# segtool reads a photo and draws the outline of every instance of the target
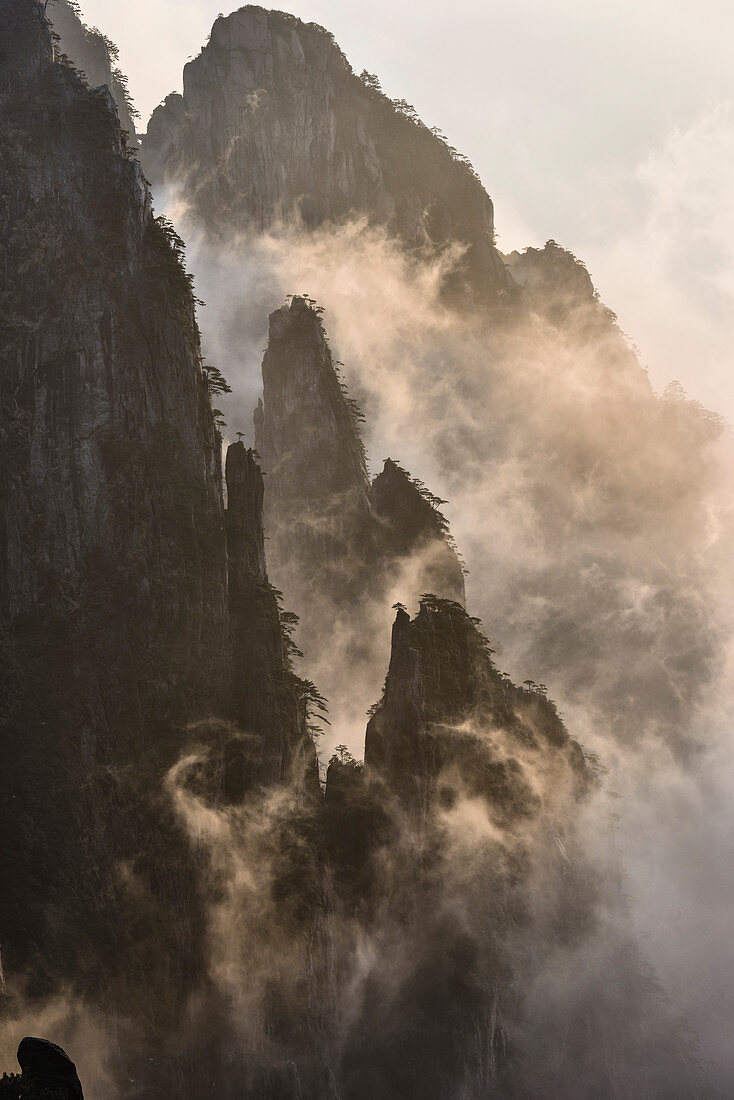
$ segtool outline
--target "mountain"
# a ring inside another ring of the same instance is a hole
[[[126,144],[107,90],[90,91],[67,65],[52,62],[51,32],[38,5],[4,4],[11,48],[4,57],[2,234],[4,259],[18,274],[3,292],[2,394],[5,485],[2,502],[3,572],[1,595],[4,646],[6,787],[2,815],[11,890],[4,894],[4,926],[14,929],[11,966],[29,962],[43,941],[45,963],[53,970],[86,950],[82,932],[118,903],[109,847],[128,843],[111,839],[107,807],[117,802],[132,758],[160,755],[174,728],[200,710],[209,711],[226,675],[226,569],[218,436],[213,422],[189,288],[173,231],[153,218],[143,174]],[[74,906],[62,920],[50,918],[49,893]],[[89,820],[87,845],[79,846],[80,820]]]
[[[493,206],[469,164],[419,121],[409,104],[394,104],[380,90],[375,77],[355,75],[330,33],[318,25],[252,5],[217,19],[199,56],[184,67],[184,94],[172,93],[153,114],[143,144],[143,164],[155,187],[179,187],[197,222],[215,236],[228,236],[232,229],[262,231],[292,221],[309,229],[358,215],[387,228],[411,248],[433,252],[459,243],[466,247],[464,290],[470,284],[484,300],[496,302],[511,285],[494,244]]]
[[[363,737],[364,716],[382,682],[386,657],[385,638],[395,600],[413,601],[427,590],[445,598],[464,600],[464,575],[438,500],[390,459],[381,474],[370,483],[360,431],[364,418],[348,391],[331,351],[318,305],[294,295],[288,304],[270,314],[268,346],[262,362],[263,396],[254,412],[255,450],[261,457],[265,479],[264,522],[268,545],[268,561],[276,586],[286,593],[288,603],[301,618],[297,638],[307,666],[330,702],[331,719],[344,738]]]
[[[600,301],[584,263],[554,242],[503,257],[493,244],[492,203],[474,173],[406,105],[385,99],[372,76],[356,77],[329,32],[289,16],[249,6],[216,21],[209,41],[184,70],[184,96],[172,96],[154,113],[141,151],[147,174],[170,199],[183,232],[194,240],[202,296],[213,306],[205,316],[205,338],[241,389],[254,388],[262,293],[273,297],[305,284],[328,311],[330,333],[367,420],[363,432],[368,455],[398,454],[407,468],[420,469],[436,493],[450,500],[452,525],[469,567],[468,589],[476,611],[499,624],[497,640],[514,675],[554,683],[564,705],[585,713],[595,747],[666,745],[682,759],[706,742],[699,718],[724,671],[727,624],[717,592],[727,585],[722,546],[731,534],[723,492],[731,449],[721,423],[675,389],[659,398],[612,311]],[[287,600],[298,605],[302,595],[282,577]],[[713,514],[722,525],[713,541],[706,534]],[[234,400],[225,411],[239,422],[242,406]],[[274,534],[271,554],[275,577],[278,551]]]
[[[464,569],[450,534],[448,522],[439,509],[447,502],[435,497],[422,483],[417,481],[394,460],[386,458],[381,472],[371,483],[370,498],[375,513],[381,521],[381,545],[393,571],[411,561],[413,568],[419,563],[417,578],[412,578],[414,588],[437,594],[462,604],[466,602]]]
[[[278,602],[247,546],[262,540],[256,472],[234,451],[229,460],[229,584],[220,440],[210,399],[222,382],[202,362],[190,280],[182,265],[182,243],[165,220],[153,218],[149,189],[123,133],[108,88],[91,90],[70,65],[53,56],[52,34],[42,5],[31,0],[4,0],[0,14],[8,33],[2,59],[0,248],[13,278],[3,289],[0,394],[4,480],[0,502],[3,792],[0,804],[3,885],[0,919],[7,1013],[14,1013],[23,992],[35,1003],[64,989],[121,1028],[127,1072],[145,1081],[150,1053],[187,1013],[186,1004],[205,974],[205,899],[187,837],[163,788],[163,777],[192,739],[227,751],[230,791],[285,774],[306,738],[308,686],[290,673]],[[262,682],[256,702],[246,686],[256,660]]]
[[[491,647],[477,624],[459,604],[427,595],[414,618],[398,608],[393,629],[390,663],[384,691],[368,724],[363,768],[338,753],[328,769],[326,813],[342,819],[333,839],[337,908],[365,956],[356,986],[338,1019],[347,1020],[342,1059],[343,1095],[353,1100],[383,1097],[544,1096],[551,1090],[562,1096],[695,1095],[698,1088],[692,1068],[639,957],[613,865],[600,878],[598,861],[589,859],[589,813],[599,788],[589,762],[567,731],[545,689],[515,686],[494,666]],[[569,977],[584,960],[593,972],[591,987]],[[665,1070],[649,1053],[650,1041],[671,1060]],[[559,1035],[569,1036],[569,1046],[558,1048]]]
[[[109,88],[115,103],[122,129],[126,131],[129,144],[137,146],[136,126],[135,121],[138,116],[128,89],[126,76],[118,66],[119,52],[116,46],[96,28],[90,28],[82,22],[80,9],[75,0],[51,0],[51,6],[46,8],[46,13],[52,25],[55,50],[69,57],[92,89],[104,85]]]
[[[228,573],[233,652],[234,712],[239,725],[250,738],[250,746],[241,759],[239,767],[247,782],[267,784],[288,779],[291,768],[302,770],[305,763],[312,788],[318,791],[318,776],[314,746],[307,727],[308,707],[304,692],[310,689],[314,702],[320,699],[311,686],[299,680],[291,669],[289,640],[277,594],[268,580],[265,562],[262,508],[264,491],[262,474],[251,451],[240,442],[229,446],[226,460]],[[238,792],[241,797],[246,787],[246,782]]]
[[[28,1017],[49,1020],[72,1053],[88,1095],[270,1100],[477,1100],[497,1096],[706,1096],[690,1045],[641,960],[598,764],[569,733],[546,687],[528,680],[519,688],[499,669],[479,620],[464,608],[464,573],[440,507],[444,504],[394,460],[370,483],[355,404],[337,370],[315,301],[297,295],[271,314],[254,448],[228,446],[222,474],[221,404],[229,386],[217,368],[203,360],[190,276],[183,265],[183,243],[167,220],[152,216],[151,193],[121,125],[110,87],[92,89],[55,46],[41,0],[0,0],[0,20],[8,33],[0,57],[0,443],[6,472],[0,497],[1,1041],[7,1046]],[[515,326],[575,312],[577,298],[590,328],[614,323],[600,308],[575,262],[550,250],[519,262],[518,313],[500,323],[486,215],[461,280],[491,307],[495,352]],[[432,438],[443,467],[477,443],[474,463],[454,466],[457,485],[478,477],[488,452],[478,444],[488,425],[453,418],[456,399],[484,392],[478,377],[448,371],[448,385],[416,387],[406,404],[414,434],[426,439],[429,407],[440,408],[446,433]],[[490,472],[498,480],[512,457],[510,439],[528,449],[527,402],[519,411],[504,371],[518,361],[493,361]],[[417,319],[431,341],[458,356],[463,329],[443,294]],[[331,691],[332,736],[354,744],[365,733],[365,763],[337,743],[323,777],[316,748]],[[281,60],[297,64],[301,26],[285,17],[238,12],[232,26],[298,28]],[[269,579],[283,573],[301,612],[299,666],[296,616]],[[575,577],[575,556],[559,575],[579,585],[599,583],[595,561]],[[560,270],[572,289],[548,301],[543,272]],[[326,68],[338,53],[322,30],[309,30]],[[477,186],[467,168],[446,163],[446,179]],[[392,227],[409,243],[409,202]],[[345,87],[357,87],[343,60],[333,61]],[[702,435],[710,425],[697,409],[684,408]],[[517,633],[532,638],[519,596]],[[680,630],[680,597],[670,595],[671,621]],[[487,512],[501,545],[501,507]],[[599,508],[599,497],[573,498],[573,507]],[[563,492],[550,501],[564,527]],[[593,371],[610,371],[604,354],[593,357]],[[370,80],[359,85],[384,109]]]

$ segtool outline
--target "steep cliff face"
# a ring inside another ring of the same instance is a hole
[[[536,801],[517,761],[498,758],[491,767],[469,764],[478,741],[471,727],[501,729],[519,752],[531,749],[545,756],[557,756],[566,775],[564,795],[581,796],[591,780],[578,745],[572,741],[544,691],[517,688],[492,665],[490,644],[460,604],[426,595],[414,620],[400,607],[393,627],[390,663],[383,696],[368,724],[365,746],[365,769],[385,779],[392,788],[400,791],[407,779],[419,783],[424,804],[429,795],[451,804],[460,792],[445,785],[454,771],[461,784],[469,784],[474,795],[484,794],[493,804],[493,811],[505,827],[516,814],[530,813]],[[533,769],[538,774],[546,767]]]
[[[178,258],[175,236],[153,217],[140,166],[130,157],[107,91],[91,92],[67,66],[52,63],[52,41],[42,4],[4,0],[1,19],[8,32],[3,60],[0,236],[5,268],[15,273],[4,289],[0,387],[4,487],[0,503],[3,708],[2,836],[7,890],[3,892],[1,936],[6,964],[15,969],[33,961],[51,976],[94,969],[94,952],[109,953],[109,973],[127,969],[133,983],[149,963],[144,946],[130,958],[114,934],[111,912],[125,912],[125,888],[114,871],[141,825],[127,832],[135,785],[148,786],[143,770],[135,779],[123,771],[131,761],[170,752],[174,731],[195,713],[210,710],[227,686],[226,567],[218,440],[203,372],[189,285]],[[140,881],[152,911],[172,901],[181,853],[172,839],[170,876],[140,862]],[[148,852],[166,843],[156,827]]]
[[[153,217],[147,186],[126,142],[108,90],[91,91],[70,66],[53,60],[51,30],[40,2],[3,0],[0,12],[4,32],[0,79],[0,253],[4,269],[14,274],[1,291],[0,442],[4,475],[0,504],[0,696],[2,891],[0,910],[4,1011],[15,1012],[19,993],[45,997],[62,988],[112,1021],[120,1039],[113,1052],[142,1095],[158,1095],[158,1072],[177,1095],[200,1095],[198,1074],[212,1068],[200,1050],[198,1069],[178,1062],[183,1045],[194,1051],[184,1007],[208,968],[207,884],[162,778],[192,742],[222,756],[213,794],[235,801],[260,784],[286,777],[297,756],[316,785],[314,750],[308,732],[308,711],[319,695],[289,671],[283,618],[265,574],[261,520],[262,482],[251,457],[235,446],[228,462],[230,505],[225,531],[219,437],[211,408],[212,375],[202,364],[190,280],[183,267],[181,242],[166,223]]]
[[[355,818],[363,823],[367,845],[358,886],[367,899],[379,876],[389,876],[398,931],[366,904],[361,915],[370,936],[380,941],[394,968],[363,979],[361,1006],[344,1043],[344,1096],[426,1097],[545,1096],[698,1095],[695,1067],[639,958],[618,875],[606,864],[603,878],[589,855],[590,830],[605,828],[593,810],[599,788],[578,743],[571,738],[542,686],[517,687],[495,668],[487,638],[459,604],[427,596],[414,620],[399,608],[393,630],[391,659],[383,696],[367,726],[364,769],[334,760],[334,798],[344,816],[346,837]],[[393,816],[387,826],[364,811],[375,789]],[[593,973],[589,985],[563,977],[584,959]],[[669,1062],[662,1071],[656,1057],[663,1049]],[[646,1052],[652,1035],[658,1051],[652,1059]],[[541,1004],[534,1001],[533,988],[544,991]],[[572,1038],[567,1048],[559,1040],[562,1033]]]
[[[617,874],[602,883],[590,856],[597,788],[587,762],[541,689],[517,689],[495,667],[477,621],[443,593],[463,596],[460,567],[435,500],[391,461],[370,488],[355,417],[335,370],[317,311],[302,298],[272,315],[263,405],[256,417],[257,447],[266,462],[266,520],[277,567],[295,579],[314,653],[339,704],[355,703],[360,723],[375,669],[384,674],[379,628],[392,598],[431,588],[414,620],[398,609],[385,691],[369,722],[364,767],[338,748],[321,799],[309,726],[324,701],[290,666],[292,617],[282,612],[266,571],[262,525],[263,484],[253,452],[235,443],[226,457],[228,511],[223,511],[218,437],[209,400],[217,379],[201,363],[190,285],[173,230],[152,217],[146,184],[128,152],[108,93],[90,91],[68,67],[53,63],[44,6],[34,0],[0,0],[0,19],[9,33],[0,58],[0,261],[17,276],[3,293],[0,445],[6,478],[0,498],[2,746],[0,943],[11,992],[26,975],[30,998],[58,989],[111,1022],[109,1048],[124,1096],[290,1100],[478,1100],[482,1097],[697,1096],[683,1045],[641,971]],[[212,65],[226,33],[266,34],[262,52],[225,50],[245,88],[260,64],[300,65],[298,49],[354,81],[325,33],[256,8],[220,22]],[[401,220],[382,219],[412,244],[430,222],[395,201]],[[534,261],[525,261],[528,300],[542,313]],[[588,297],[588,286],[572,271],[570,300]]]
[[[252,451],[239,442],[228,447],[226,463],[228,552],[229,556],[229,593],[233,638],[234,714],[245,737],[237,757],[242,773],[243,789],[254,783],[268,785],[288,778],[293,768],[302,769],[306,759],[311,787],[318,790],[315,750],[307,729],[305,686],[292,672],[276,592],[269,583],[266,570],[262,520],[263,478]],[[229,782],[235,781],[230,767]],[[238,737],[231,747],[236,748]]]
[[[215,234],[229,235],[231,228],[262,230],[299,222],[309,228],[359,215],[382,225],[412,248],[441,248],[456,240],[467,247],[466,270],[474,287],[485,297],[494,298],[510,284],[493,242],[493,206],[472,170],[411,113],[409,105],[397,106],[380,92],[373,77],[366,81],[356,76],[330,34],[315,24],[306,24],[285,13],[248,5],[214,23],[210,37],[199,56],[184,67],[184,95],[172,94],[153,114],[144,143],[144,166],[154,185],[175,188],[199,223]]]
[[[330,700],[337,727],[344,723],[360,738],[364,712],[383,676],[384,633],[395,598],[413,600],[427,590],[455,600],[464,600],[463,572],[444,517],[438,510],[440,501],[389,459],[383,472],[370,485],[359,428],[361,413],[348,394],[332,356],[318,307],[297,296],[270,316],[270,339],[263,363],[263,399],[255,411],[255,450],[262,456],[265,479],[265,519],[269,567],[286,600],[302,617],[298,640],[312,674]]]
[[[372,481],[370,496],[373,508],[383,525],[380,539],[385,557],[395,565],[402,559],[420,558],[420,591],[440,594],[445,598],[464,603],[466,598],[463,568],[448,530],[448,523],[438,508],[446,502],[432,495],[422,484],[413,479],[398,463],[389,458],[384,461],[383,471]]]
[[[367,471],[357,424],[341,385],[318,313],[300,297],[271,314],[269,342],[262,366],[264,406],[255,411],[255,448],[262,457],[267,479],[266,510],[268,534],[271,540],[270,564],[287,591],[330,587],[335,600],[361,584],[359,562],[367,555],[371,539]],[[329,573],[349,558],[351,566],[345,571],[343,595],[328,585]]]
[[[72,0],[52,0],[45,10],[52,27],[56,52],[65,54],[85,78],[91,89],[106,85],[112,93],[122,129],[128,133],[129,144],[137,144],[135,121],[137,114],[128,91],[126,77],[116,64],[119,59],[117,47],[98,30],[91,29],[82,22],[78,5]]]
[[[410,586],[417,591],[435,591],[448,598],[464,599],[463,572],[444,517],[437,509],[443,503],[389,458],[382,472],[370,485],[359,427],[362,416],[356,403],[350,398],[333,359],[318,308],[295,296],[290,303],[270,315],[270,337],[262,368],[263,397],[254,413],[256,451],[261,455],[267,478],[265,507],[270,561],[284,587],[297,596],[318,591],[345,605],[366,588],[375,596],[415,558]]]
[[[373,78],[356,79],[325,32],[283,15],[247,7],[215,24],[211,41],[187,68],[184,97],[171,97],[152,119],[145,155],[148,173],[176,193],[176,209],[196,233],[215,272],[202,296],[212,298],[225,277],[252,291],[251,256],[231,248],[232,235],[248,226],[259,282],[287,292],[304,273],[331,311],[333,335],[350,339],[349,359],[367,415],[395,454],[406,438],[419,465],[422,449],[464,523],[461,542],[477,586],[478,611],[501,622],[502,643],[513,667],[554,682],[565,703],[584,707],[599,739],[611,737],[630,745],[660,739],[682,752],[698,735],[694,728],[708,687],[723,669],[726,627],[719,609],[720,565],[713,560],[708,517],[723,514],[727,458],[715,420],[690,403],[659,400],[613,314],[599,301],[584,265],[555,244],[502,258],[487,244],[503,272],[491,285],[504,287],[501,311],[478,308],[475,294],[448,297],[436,291],[435,270],[410,251],[424,228],[434,242],[487,243],[488,207],[480,185],[432,133],[381,98]],[[241,294],[218,315],[211,334],[235,361],[245,338],[260,330]],[[396,235],[390,248],[362,229],[333,233],[326,224],[351,210]],[[392,401],[397,370],[402,387],[410,377],[410,400]],[[473,269],[456,275],[460,284],[486,285]],[[292,217],[293,204],[305,196],[302,216]],[[497,516],[502,533],[483,526]]]

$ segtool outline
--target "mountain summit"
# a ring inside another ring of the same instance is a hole
[[[202,224],[215,234],[228,234],[232,228],[261,230],[296,224],[312,229],[323,224],[361,216],[393,233],[411,248],[434,250],[458,244],[466,248],[465,266],[471,282],[483,295],[495,296],[510,284],[494,242],[494,206],[468,162],[419,120],[411,105],[385,97],[373,75],[357,76],[328,30],[285,13],[248,5],[214,23],[208,43],[184,69],[184,92],[169,95],[152,115],[143,147],[144,166],[155,187],[174,187]]]

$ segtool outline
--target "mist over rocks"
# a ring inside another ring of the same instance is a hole
[[[150,192],[122,134],[109,91],[94,91],[54,53],[45,10],[36,0],[0,0],[11,46],[0,61],[0,249],[13,272],[0,378],[0,437],[10,474],[0,502],[3,699],[2,882],[2,1048],[29,1017],[53,1018],[58,1038],[86,1036],[91,1099],[217,1096],[250,1100],[478,1100],[481,1096],[702,1098],[713,1094],[689,1036],[641,957],[599,761],[570,734],[544,683],[513,684],[464,602],[464,574],[438,498],[393,459],[370,484],[357,407],[340,377],[314,300],[298,294],[271,315],[254,449],[239,441],[227,448],[225,510],[219,429],[228,384],[202,357],[192,289],[176,230],[152,214]],[[677,779],[706,727],[703,700],[714,702],[726,618],[710,598],[725,578],[719,423],[675,390],[659,401],[577,259],[553,245],[510,259],[516,288],[496,277],[489,202],[470,169],[401,106],[387,105],[371,78],[355,78],[325,31],[258,8],[221,20],[191,78],[191,99],[168,103],[183,144],[159,148],[173,189],[181,153],[221,139],[220,111],[256,112],[251,85],[271,78],[289,119],[313,83],[328,121],[315,129],[308,168],[336,164],[324,207],[273,212],[288,191],[288,149],[304,152],[295,131],[278,146],[279,116],[264,111],[248,156],[231,146],[231,165],[269,150],[253,204],[220,157],[214,182],[202,178],[201,227],[216,264],[237,264],[231,290],[240,312],[256,311],[273,284],[324,286],[331,332],[366,411],[363,433],[446,493],[471,566],[468,598],[511,657],[573,702],[579,732]],[[362,221],[345,220],[336,133],[368,100],[383,129],[374,140],[386,182],[363,187]],[[322,789],[315,757],[328,693],[335,747]],[[661,799],[660,845],[683,831]],[[252,256],[268,272],[258,291],[246,295]],[[462,309],[445,294],[455,272]],[[364,764],[353,755],[367,726]]]
[[[270,314],[268,346],[262,362],[263,396],[254,412],[255,450],[261,457],[265,479],[264,520],[270,571],[288,606],[301,617],[296,639],[307,668],[329,701],[334,737],[350,741],[363,736],[365,713],[382,683],[387,656],[385,641],[395,600],[415,600],[427,590],[444,597],[464,600],[463,572],[447,523],[438,506],[443,503],[392,460],[370,484],[360,429],[365,418],[350,395],[332,354],[318,305],[294,295],[289,303]]]
[[[0,61],[0,250],[12,278],[4,289],[0,384],[0,439],[5,477],[0,504],[0,675],[2,679],[0,722],[4,784],[0,805],[3,889],[0,904],[4,1018],[62,1017],[63,1034],[93,1035],[87,1078],[112,1097],[118,1079],[138,1082],[123,1094],[160,1095],[155,1066],[172,1093],[197,1095],[209,1033],[191,1034],[191,1001],[206,981],[206,896],[186,832],[163,785],[164,775],[191,744],[224,754],[213,790],[232,796],[284,775],[306,739],[315,783],[315,753],[305,724],[315,689],[289,672],[284,620],[262,570],[256,469],[231,462],[230,586],[219,436],[211,398],[221,380],[203,364],[191,285],[182,262],[183,244],[165,219],[153,218],[149,188],[126,140],[108,90],[92,89],[54,50],[50,23],[37,0],[2,0],[0,19],[9,36]],[[180,1062],[180,1045],[200,1054],[199,1069]],[[256,667],[262,681],[256,701],[246,687]],[[242,603],[247,584],[258,594]]]
[[[457,551],[449,533],[448,522],[438,508],[448,502],[434,496],[395,461],[387,457],[380,473],[373,480],[370,489],[370,499],[375,512],[383,522],[382,540],[385,554],[395,562],[417,553],[421,556],[420,586],[423,591],[440,593],[444,597],[464,604],[466,600],[464,570]]]
[[[312,787],[318,790],[315,749],[307,727],[307,705],[303,694],[304,684],[293,672],[277,594],[268,581],[265,560],[262,508],[263,504],[263,477],[252,452],[240,441],[228,447],[226,463],[229,600],[233,647],[233,689],[235,718],[245,735],[240,766],[243,780],[240,797],[250,783],[268,784],[287,779],[292,769],[306,759]],[[225,781],[232,782],[231,767],[225,770]],[[237,751],[237,736],[231,746]]]
[[[203,297],[205,342],[244,390],[255,390],[263,308],[295,286],[307,286],[328,311],[330,333],[366,418],[363,441],[371,458],[392,453],[452,503],[447,511],[468,566],[470,598],[483,619],[499,623],[498,642],[514,675],[553,683],[565,707],[579,708],[596,747],[665,744],[682,756],[706,744],[698,713],[726,669],[725,640],[732,618],[716,592],[729,589],[720,552],[731,533],[726,489],[732,447],[716,418],[691,402],[658,398],[612,311],[600,302],[584,264],[556,243],[504,257],[491,245],[492,203],[471,169],[403,103],[391,104],[379,91],[375,77],[356,78],[327,31],[289,16],[248,7],[216,21],[210,41],[186,68],[184,97],[173,97],[154,114],[142,156],[162,199],[191,239]],[[370,144],[372,117],[381,121],[375,147],[397,214],[386,213],[380,187],[360,159]],[[414,208],[441,227],[425,249],[397,213]],[[472,260],[487,246],[501,275],[487,292],[486,269]],[[227,410],[238,426],[245,426],[246,404],[234,398]],[[308,215],[298,211],[297,197],[317,196]],[[343,164],[351,165],[341,188],[334,182]],[[400,170],[386,173],[395,149]]]
[[[203,299],[204,343],[244,395],[226,406],[233,428],[248,428],[249,410],[257,397],[264,311],[283,295],[304,286],[327,310],[331,340],[365,416],[363,439],[371,461],[393,454],[451,504],[445,510],[469,570],[466,582],[469,605],[492,629],[494,644],[513,679],[546,683],[581,739],[610,765],[609,786],[623,797],[620,830],[640,922],[662,977],[727,1085],[734,1069],[719,1027],[728,998],[720,961],[732,951],[718,933],[734,900],[734,885],[717,837],[732,815],[724,776],[729,768],[732,686],[729,639],[734,627],[734,594],[731,581],[733,451],[729,429],[673,385],[661,396],[653,392],[643,365],[611,312],[597,297],[582,261],[554,243],[504,258],[503,290],[486,299],[462,260],[474,230],[435,250],[400,234],[374,196],[371,208],[353,200],[354,216],[309,221],[290,208],[256,226],[237,204],[253,205],[238,168],[229,173],[227,157],[208,153],[209,128],[222,129],[214,115],[185,114],[183,100],[172,101],[171,146],[166,146],[166,110],[158,112],[151,154],[163,157],[150,171],[165,205],[189,239]],[[278,141],[280,119],[267,108],[243,127],[234,117],[254,109],[229,80],[221,68],[235,133],[259,140],[264,127],[279,160],[254,160],[254,172],[272,175],[269,194],[279,193],[278,173],[292,180],[306,155],[310,180],[330,179],[329,142]],[[429,182],[436,191],[422,209],[441,209],[441,188],[419,157],[405,156],[402,168],[422,195]],[[374,700],[344,693],[354,712],[341,737],[356,756],[362,755],[362,710]],[[429,140],[406,104],[396,104],[406,142]],[[199,203],[197,186],[212,174],[222,200],[212,229],[212,202]],[[388,604],[407,600],[408,583],[384,601],[372,638],[388,637]],[[287,50],[270,86],[288,101]],[[338,664],[346,653],[350,633],[330,636]],[[702,881],[711,887],[715,914],[699,901]],[[376,684],[389,658],[386,647],[370,675]],[[341,684],[349,682],[330,661],[327,676]],[[299,79],[321,79],[296,65]],[[212,105],[219,94],[212,85],[205,93]],[[362,81],[378,95],[375,77]],[[353,83],[355,105],[364,93]]]
[[[151,117],[142,150],[143,165],[156,190],[175,189],[194,220],[215,238],[227,239],[232,230],[263,232],[281,225],[311,229],[360,216],[385,227],[408,247],[433,251],[460,244],[465,248],[463,289],[494,303],[511,285],[494,244],[493,206],[472,169],[434,133],[417,121],[410,105],[397,106],[381,93],[375,77],[358,78],[328,30],[281,12],[250,5],[217,19],[199,56],[184,67],[184,94],[172,93]]]

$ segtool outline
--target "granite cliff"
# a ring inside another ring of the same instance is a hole
[[[202,53],[184,68],[184,94],[170,94],[151,118],[143,146],[143,164],[155,187],[173,187],[190,208],[195,221],[215,236],[228,236],[232,229],[262,231],[283,224],[309,228],[358,216],[384,226],[410,248],[432,252],[458,243],[466,248],[464,289],[471,286],[481,298],[495,302],[511,285],[495,246],[492,203],[469,165],[421,122],[409,105],[392,103],[379,89],[375,77],[357,76],[327,30],[287,14],[251,5],[216,20]]]
[[[52,0],[45,10],[51,24],[55,51],[68,57],[84,77],[91,88],[107,86],[113,97],[122,129],[127,132],[129,145],[137,145],[136,128],[137,113],[128,89],[126,76],[118,66],[119,54],[116,46],[98,29],[89,27],[81,20],[81,11],[75,0]]]
[[[199,251],[205,299],[224,301],[209,314],[207,338],[250,389],[261,335],[261,286],[272,298],[306,282],[328,308],[331,335],[348,367],[366,417],[365,443],[372,454],[372,437],[412,468],[429,472],[432,487],[451,500],[479,614],[500,621],[500,640],[513,671],[556,683],[565,705],[584,708],[598,745],[612,739],[627,746],[665,742],[682,758],[701,740],[697,715],[724,667],[726,626],[716,607],[722,564],[706,534],[710,515],[722,516],[727,444],[716,419],[675,390],[659,398],[613,313],[600,301],[584,263],[554,243],[503,256],[494,247],[492,202],[469,167],[404,104],[386,101],[373,76],[356,77],[328,31],[283,14],[248,5],[215,21],[210,40],[185,68],[183,96],[172,96],[153,115],[142,153],[148,175],[164,190]],[[279,580],[277,539],[273,532],[273,570]],[[249,364],[241,365],[242,344],[250,350]]]
[[[3,885],[0,922],[6,1012],[15,1012],[19,997],[46,998],[64,988],[127,1034],[120,1057],[127,1071],[146,1082],[149,1051],[180,1024],[187,1000],[203,977],[205,904],[187,838],[162,788],[163,776],[191,737],[218,745],[231,725],[252,748],[229,783],[240,790],[285,774],[306,739],[308,686],[289,673],[282,616],[253,547],[262,544],[256,470],[235,451],[230,457],[230,584],[221,479],[221,441],[210,399],[223,382],[202,362],[190,280],[182,264],[182,244],[166,221],[153,217],[148,187],[124,137],[108,88],[91,90],[75,70],[56,55],[44,6],[31,0],[3,0],[0,244],[4,269],[14,274],[2,290],[0,429],[4,477],[0,506],[0,669],[3,705],[0,720],[4,782],[0,805]],[[268,687],[253,701],[248,685],[255,663]]]
[[[337,752],[329,767],[325,799],[338,933],[337,975],[348,976],[354,964],[343,944],[359,945],[362,961],[337,1020],[347,1020],[338,1079],[343,1097],[359,1100],[378,1095],[395,1100],[416,1094],[426,1098],[567,1096],[698,1095],[696,1072],[638,953],[618,877],[589,857],[588,811],[598,795],[597,780],[579,745],[570,737],[544,688],[514,686],[495,666],[489,641],[460,604],[426,595],[415,618],[397,609],[386,688],[368,724],[364,766]],[[593,990],[564,976],[593,956]],[[568,1046],[557,1044],[560,1034],[572,1037]],[[648,1043],[659,1044],[651,1060]],[[539,1002],[530,990],[545,990]]]
[[[313,675],[330,701],[332,713],[343,739],[348,734],[362,740],[363,716],[384,676],[384,638],[394,600],[414,601],[425,591],[464,601],[464,574],[437,498],[390,459],[381,474],[370,483],[360,431],[363,418],[334,361],[318,307],[298,296],[270,315],[269,343],[262,364],[263,396],[255,411],[255,448],[262,460],[265,482],[264,518],[270,568],[277,585],[301,619],[297,642]]]
[[[135,758],[160,759],[178,728],[199,711],[209,712],[226,679],[226,568],[218,440],[200,355],[190,290],[171,229],[152,217],[149,195],[138,163],[130,156],[107,90],[90,91],[67,65],[52,62],[51,34],[41,6],[30,2],[3,4],[2,19],[9,32],[3,66],[1,233],[4,264],[16,274],[4,290],[1,393],[3,422],[2,579],[4,743],[3,843],[7,883],[2,905],[6,966],[17,970],[37,959],[51,976],[68,967],[84,975],[95,927],[126,906],[113,866],[127,855],[125,803],[137,783],[125,770]],[[108,957],[109,973],[140,979],[150,960],[109,941],[94,946]],[[153,912],[170,892],[177,873],[146,883],[148,868],[140,867],[140,881]],[[102,981],[92,965],[91,985]]]
[[[72,1051],[89,1095],[270,1100],[478,1100],[482,1097],[694,1097],[704,1094],[685,1039],[660,999],[637,951],[594,762],[568,733],[543,684],[517,687],[496,667],[489,642],[463,605],[463,572],[437,499],[392,459],[370,485],[355,409],[338,374],[315,303],[298,297],[272,314],[256,428],[256,454],[239,442],[227,448],[225,509],[217,409],[228,384],[202,360],[192,289],[176,231],[151,211],[151,197],[108,88],[94,89],[55,52],[44,5],[37,0],[0,0],[5,39],[0,56],[0,260],[14,276],[1,293],[0,441],[5,476],[0,497],[0,666],[2,1011],[10,1021],[51,1005],[61,1028],[84,1012],[95,1022],[105,1075],[91,1082],[84,1051]],[[212,41],[187,78],[189,103],[170,100],[162,115],[180,137],[150,142],[162,170],[178,172],[205,119],[214,143],[227,111],[252,128],[253,142],[229,150],[246,184],[231,186],[221,162],[200,191],[208,230],[269,225],[299,199],[302,226],[371,210],[408,248],[441,248],[456,237],[469,247],[463,285],[494,304],[507,285],[491,241],[491,205],[471,173],[423,127],[353,74],[326,32],[263,9],[245,9],[216,23]],[[515,261],[523,314],[567,316],[582,298],[592,319],[601,316],[580,271],[552,252]],[[337,738],[351,736],[371,702],[363,765],[340,743],[320,787],[314,739],[326,703],[316,685],[333,693]],[[302,150],[299,102],[311,113],[315,157],[293,185],[273,160],[259,177],[255,151]],[[293,587],[312,683],[295,671],[294,615],[284,611],[268,573]],[[421,603],[413,617],[399,604],[389,646],[387,609],[400,597]],[[512,407],[496,376],[493,429]],[[320,188],[307,173],[325,157],[334,169]],[[278,96],[290,129],[276,145]],[[510,445],[497,429],[490,437],[496,454]],[[474,378],[456,383],[461,399],[471,397]],[[572,289],[561,293],[556,267],[567,272]],[[371,686],[388,668],[382,695]],[[542,290],[548,268],[554,301]]]

